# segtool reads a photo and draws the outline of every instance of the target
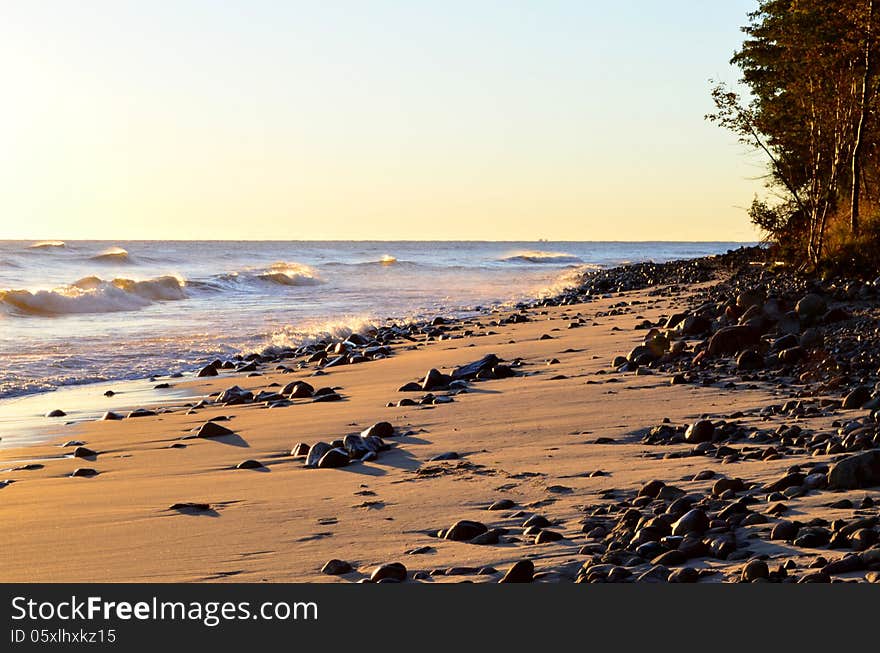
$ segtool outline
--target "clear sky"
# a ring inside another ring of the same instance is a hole
[[[755,240],[744,209],[761,185],[759,160],[702,117],[711,108],[708,79],[737,80],[728,64],[754,0],[571,0],[493,1],[362,0],[334,1],[73,1],[4,3],[0,23],[0,73],[4,82],[0,110],[0,238],[486,239],[499,240]]]

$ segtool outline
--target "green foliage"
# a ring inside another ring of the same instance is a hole
[[[880,11],[874,11],[874,0],[761,0],[757,10],[749,14],[743,43],[730,62],[742,71],[741,83],[750,91],[747,99],[723,85],[714,85],[711,93],[717,110],[706,117],[734,134],[743,142],[765,154],[768,161],[768,187],[773,194],[785,198],[774,206],[756,198],[748,214],[770,241],[783,245],[793,256],[820,266],[826,254],[829,227],[846,208],[853,207],[852,231],[856,234],[859,192],[866,188],[865,180],[880,176],[880,152],[877,144],[880,127],[876,118],[880,64],[880,41],[874,38]],[[880,200],[877,186],[867,189],[876,195],[868,201]]]

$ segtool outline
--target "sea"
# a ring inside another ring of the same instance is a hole
[[[574,283],[584,271],[650,260],[657,262],[723,253],[745,243],[717,242],[338,242],[123,241],[0,241],[0,417],[7,401],[64,387],[190,373],[212,359],[293,346],[328,335],[344,335],[390,319],[406,321],[440,315],[454,317],[555,293]]]

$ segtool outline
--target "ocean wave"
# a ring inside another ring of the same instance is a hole
[[[504,262],[546,264],[579,263],[584,263],[581,258],[568,253],[537,251],[526,250],[513,252],[504,256],[500,260]]]
[[[192,284],[211,290],[220,291],[228,289],[238,289],[255,283],[297,287],[317,285],[324,282],[314,269],[306,265],[298,263],[281,261],[274,263],[267,267],[246,268],[242,270],[216,275],[210,279]]]
[[[303,264],[286,262],[276,262],[271,265],[265,270],[257,273],[256,277],[261,280],[279,284],[292,286],[313,285],[322,282],[313,268]]]
[[[8,290],[0,291],[0,305],[13,314],[36,316],[58,316],[72,314],[106,313],[139,310],[158,301],[169,301],[186,299],[185,281],[171,275],[140,281],[121,278],[106,281],[94,276],[86,277],[66,286],[52,290]]]
[[[582,283],[586,274],[602,269],[602,266],[594,264],[584,264],[569,268],[560,274],[548,285],[540,289],[535,295],[539,298],[544,298],[553,297],[568,290],[576,287]]]
[[[66,244],[64,241],[56,240],[46,240],[42,241],[39,241],[27,246],[27,249],[42,249],[65,248]]]
[[[366,261],[354,262],[349,262],[335,261],[323,263],[322,266],[328,268],[354,268],[358,269],[377,268],[383,268],[387,267],[392,268],[429,268],[436,267],[453,269],[458,266],[440,266],[430,263],[423,263],[406,260],[401,260],[391,255],[385,255],[378,259]]]
[[[263,349],[263,353],[269,354],[330,338],[346,338],[354,333],[365,335],[376,330],[375,320],[366,316],[355,316],[301,327],[286,326],[272,333],[269,339],[269,344]]]
[[[127,263],[131,261],[131,259],[128,251],[120,247],[111,247],[89,258],[90,260],[98,262],[115,263]]]

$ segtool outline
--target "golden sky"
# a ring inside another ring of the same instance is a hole
[[[736,79],[726,63],[739,41],[738,27],[753,3],[737,0],[720,9],[688,1],[610,3],[586,1],[536,2],[440,2],[240,3],[236,10],[206,2],[144,3],[20,3],[5,10],[0,59],[5,91],[0,116],[0,238],[226,239],[755,240],[744,210],[759,187],[760,161],[702,118],[709,107],[708,78]]]

